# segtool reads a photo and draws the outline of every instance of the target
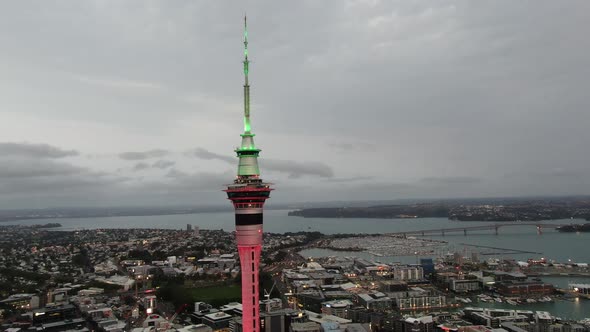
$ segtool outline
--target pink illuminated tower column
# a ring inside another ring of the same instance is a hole
[[[256,148],[253,139],[255,135],[251,132],[250,117],[250,101],[248,77],[249,64],[248,55],[248,40],[246,18],[244,18],[245,29],[244,34],[244,73],[245,77],[244,92],[244,132],[241,136],[241,146],[235,150],[239,159],[237,175],[234,183],[229,185],[225,191],[228,197],[233,203],[235,210],[236,240],[241,263],[242,303],[243,310],[242,321],[244,332],[260,332],[259,299],[259,267],[262,241],[263,223],[263,205],[270,196],[271,189],[269,183],[264,183],[260,176],[257,159],[261,150]]]

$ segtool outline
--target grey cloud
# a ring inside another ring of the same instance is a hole
[[[333,143],[329,144],[329,146],[339,152],[361,151],[370,152],[375,151],[376,149],[376,144],[364,142],[360,142],[348,143],[339,142],[337,143]]]
[[[231,182],[232,176],[230,172],[219,173],[207,172],[201,172],[189,173],[177,170],[178,169],[171,169],[166,176],[167,180],[161,181],[150,181],[141,186],[142,191],[147,189],[159,192],[164,192],[172,194],[184,192],[215,191],[221,191],[224,183]]]
[[[372,180],[376,177],[372,176],[356,176],[354,177],[347,177],[333,178],[329,178],[324,180],[325,182],[340,183],[346,183]]]
[[[454,176],[450,177],[427,177],[420,179],[419,183],[430,184],[466,184],[483,182],[481,178],[465,176]]]
[[[18,143],[4,142],[6,143],[0,143],[0,156],[4,157],[9,156],[27,157],[36,158],[62,158],[70,156],[75,156],[79,154],[76,150],[66,150],[46,144]]]
[[[140,171],[151,168],[150,167],[150,165],[144,162],[140,162],[136,164],[135,165],[133,168],[134,171]]]
[[[535,179],[534,182],[542,181],[543,179],[556,178],[586,178],[590,176],[590,170],[584,169],[565,168],[561,167],[558,167],[550,169],[533,169],[525,171],[513,172],[504,174],[503,178],[512,180],[519,178],[528,178]]]
[[[208,160],[220,160],[229,163],[234,163],[238,162],[236,158],[211,152],[205,149],[201,148],[197,148],[191,153],[195,156],[201,159]]]
[[[583,171],[564,168],[555,168],[546,173],[548,174],[547,175],[553,176],[564,177],[581,177],[585,176],[584,172]]]
[[[100,176],[90,173],[81,173],[72,175],[56,175],[31,178],[8,178],[0,179],[0,195],[5,196],[11,196],[17,194],[33,197],[35,196],[44,195],[47,200],[54,196],[59,197],[65,197],[74,202],[82,196],[86,196],[96,192],[106,190],[111,193],[116,192],[119,185],[131,179],[123,177]]]
[[[263,169],[278,172],[287,173],[289,177],[294,179],[306,175],[318,176],[320,177],[329,178],[333,177],[334,173],[331,167],[319,162],[302,162],[286,160],[261,159],[259,163]]]
[[[141,91],[148,93],[152,93],[158,90],[162,90],[162,86],[152,82],[148,82],[128,80],[113,78],[107,78],[89,77],[78,75],[71,75],[74,79],[80,82],[107,87],[114,89],[120,90]]]
[[[164,169],[174,166],[176,164],[174,161],[166,160],[158,160],[151,165],[151,167],[155,168]]]
[[[177,164],[173,161],[165,160],[159,160],[151,164],[142,161],[135,164],[135,166],[131,169],[134,171],[142,171],[148,169],[156,168],[157,169],[166,169]]]
[[[152,149],[154,150],[150,150],[141,152],[124,152],[119,154],[119,158],[120,158],[124,160],[142,160],[155,158],[159,158],[167,155],[170,153],[168,150],[158,149]]]
[[[265,170],[279,172],[288,174],[289,178],[295,179],[305,175],[309,175],[329,178],[333,177],[334,173],[331,167],[320,162],[303,162],[286,160],[266,159],[260,159],[259,163]],[[194,155],[199,158],[207,160],[218,160],[223,161],[229,164],[237,165],[237,160],[238,159],[214,153],[202,148],[198,148],[194,151]]]
[[[66,163],[55,162],[51,160],[41,159],[37,160],[25,159],[2,159],[0,162],[0,179],[23,178],[32,178],[58,176],[74,175],[86,172],[89,170]]]
[[[117,188],[130,179],[125,177],[108,175],[108,173],[97,171],[63,162],[58,162],[48,159],[37,159],[29,158],[13,159],[1,158],[0,163],[0,194],[3,204],[31,206],[38,202],[45,207],[49,204],[69,205],[87,203],[86,199],[97,198],[97,195],[102,195],[108,192],[117,192]]]
[[[189,176],[189,174],[179,170],[173,168],[171,169],[170,169],[166,175],[166,177],[173,178],[184,178]]]

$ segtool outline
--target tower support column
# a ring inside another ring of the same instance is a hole
[[[260,331],[259,294],[259,277],[258,273],[260,261],[261,247],[260,245],[255,245],[251,246],[238,246],[238,252],[240,257],[242,294],[242,319],[243,331],[249,331],[256,332]]]

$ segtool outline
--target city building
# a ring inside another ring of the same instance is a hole
[[[199,324],[195,325],[190,325],[182,327],[177,329],[178,332],[213,332],[213,329],[210,327],[206,325],[202,324]]]
[[[434,323],[432,316],[424,316],[417,318],[407,318],[396,321],[395,326],[395,332],[433,332],[435,328]]]
[[[396,265],[391,268],[391,271],[395,280],[406,281],[418,281],[424,279],[424,271],[422,266],[410,266]]]
[[[590,284],[581,284],[577,283],[579,284],[570,284],[569,287],[572,290],[577,293],[586,295],[590,295]]]
[[[246,18],[244,18],[244,54],[243,69],[245,78],[244,89],[244,131],[241,144],[235,151],[239,160],[237,175],[233,184],[228,185],[225,191],[228,197],[233,203],[235,211],[236,239],[240,259],[242,290],[242,302],[243,310],[242,319],[243,331],[248,332],[260,332],[259,287],[259,268],[262,242],[263,222],[263,205],[270,196],[271,189],[269,183],[264,183],[261,178],[257,159],[261,150],[256,148],[254,141],[254,135],[251,130],[250,113],[250,97],[248,77],[249,70],[247,25]]]
[[[353,302],[347,299],[341,300],[335,300],[331,301],[323,302],[321,312],[327,315],[332,315],[343,318],[348,318],[348,310],[354,305]]]
[[[369,293],[364,293],[356,294],[353,299],[354,299],[355,303],[364,307],[371,310],[382,311],[391,310],[393,307],[393,300],[385,294],[381,292],[373,292]]]
[[[481,285],[479,280],[475,279],[451,279],[449,282],[449,289],[457,293],[465,293],[469,292],[478,291],[481,289]]]
[[[0,303],[7,305],[15,309],[34,309],[39,307],[39,300],[40,300],[38,296],[34,294],[26,294],[22,293],[20,294],[14,294],[3,300]]]
[[[33,324],[41,324],[46,323],[55,322],[67,319],[75,318],[77,314],[75,306],[68,304],[64,304],[66,305],[52,306],[39,309],[33,310],[32,315],[32,320]]]
[[[420,261],[420,265],[423,269],[423,270],[424,275],[428,275],[426,276],[433,274],[435,271],[435,266],[432,258],[421,258]]]
[[[466,319],[477,325],[482,325],[494,328],[500,328],[501,325],[508,322],[528,322],[532,320],[533,313],[529,311],[522,311],[502,309],[473,308],[468,307],[463,309]]]
[[[202,319],[202,323],[212,328],[214,331],[219,329],[228,328],[233,317],[231,315],[221,311],[212,313],[205,315]]]
[[[526,281],[522,282],[518,281],[505,281],[494,284],[499,294],[506,296],[537,296],[550,295],[554,293],[554,286],[551,284],[535,281]]]
[[[295,323],[291,324],[290,331],[291,332],[320,332],[321,330],[321,325],[315,322],[302,322],[300,323]]]

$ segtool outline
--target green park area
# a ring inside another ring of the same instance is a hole
[[[233,283],[231,284],[225,284],[214,286],[194,288],[181,285],[167,285],[158,289],[158,294],[163,300],[170,301],[176,306],[179,306],[183,304],[191,304],[195,302],[205,302],[214,306],[220,306],[228,303],[229,302],[240,302],[241,296],[241,287],[238,285]]]
[[[241,302],[241,280],[239,277],[235,279],[222,281],[207,281],[207,284],[190,282],[168,282],[158,287],[157,294],[158,298],[162,300],[171,302],[176,307],[186,304],[192,305],[195,302],[204,302],[216,307],[224,305],[230,302]],[[273,286],[274,281],[269,273],[262,272],[260,275],[260,298],[264,299],[264,292],[272,290],[273,297],[281,297],[277,288]]]
[[[231,285],[225,285],[209,287],[201,288],[194,288],[186,289],[196,301],[206,302],[211,304],[219,300],[223,300],[224,304],[232,301],[236,301],[240,302],[241,298],[241,287],[235,283]]]

